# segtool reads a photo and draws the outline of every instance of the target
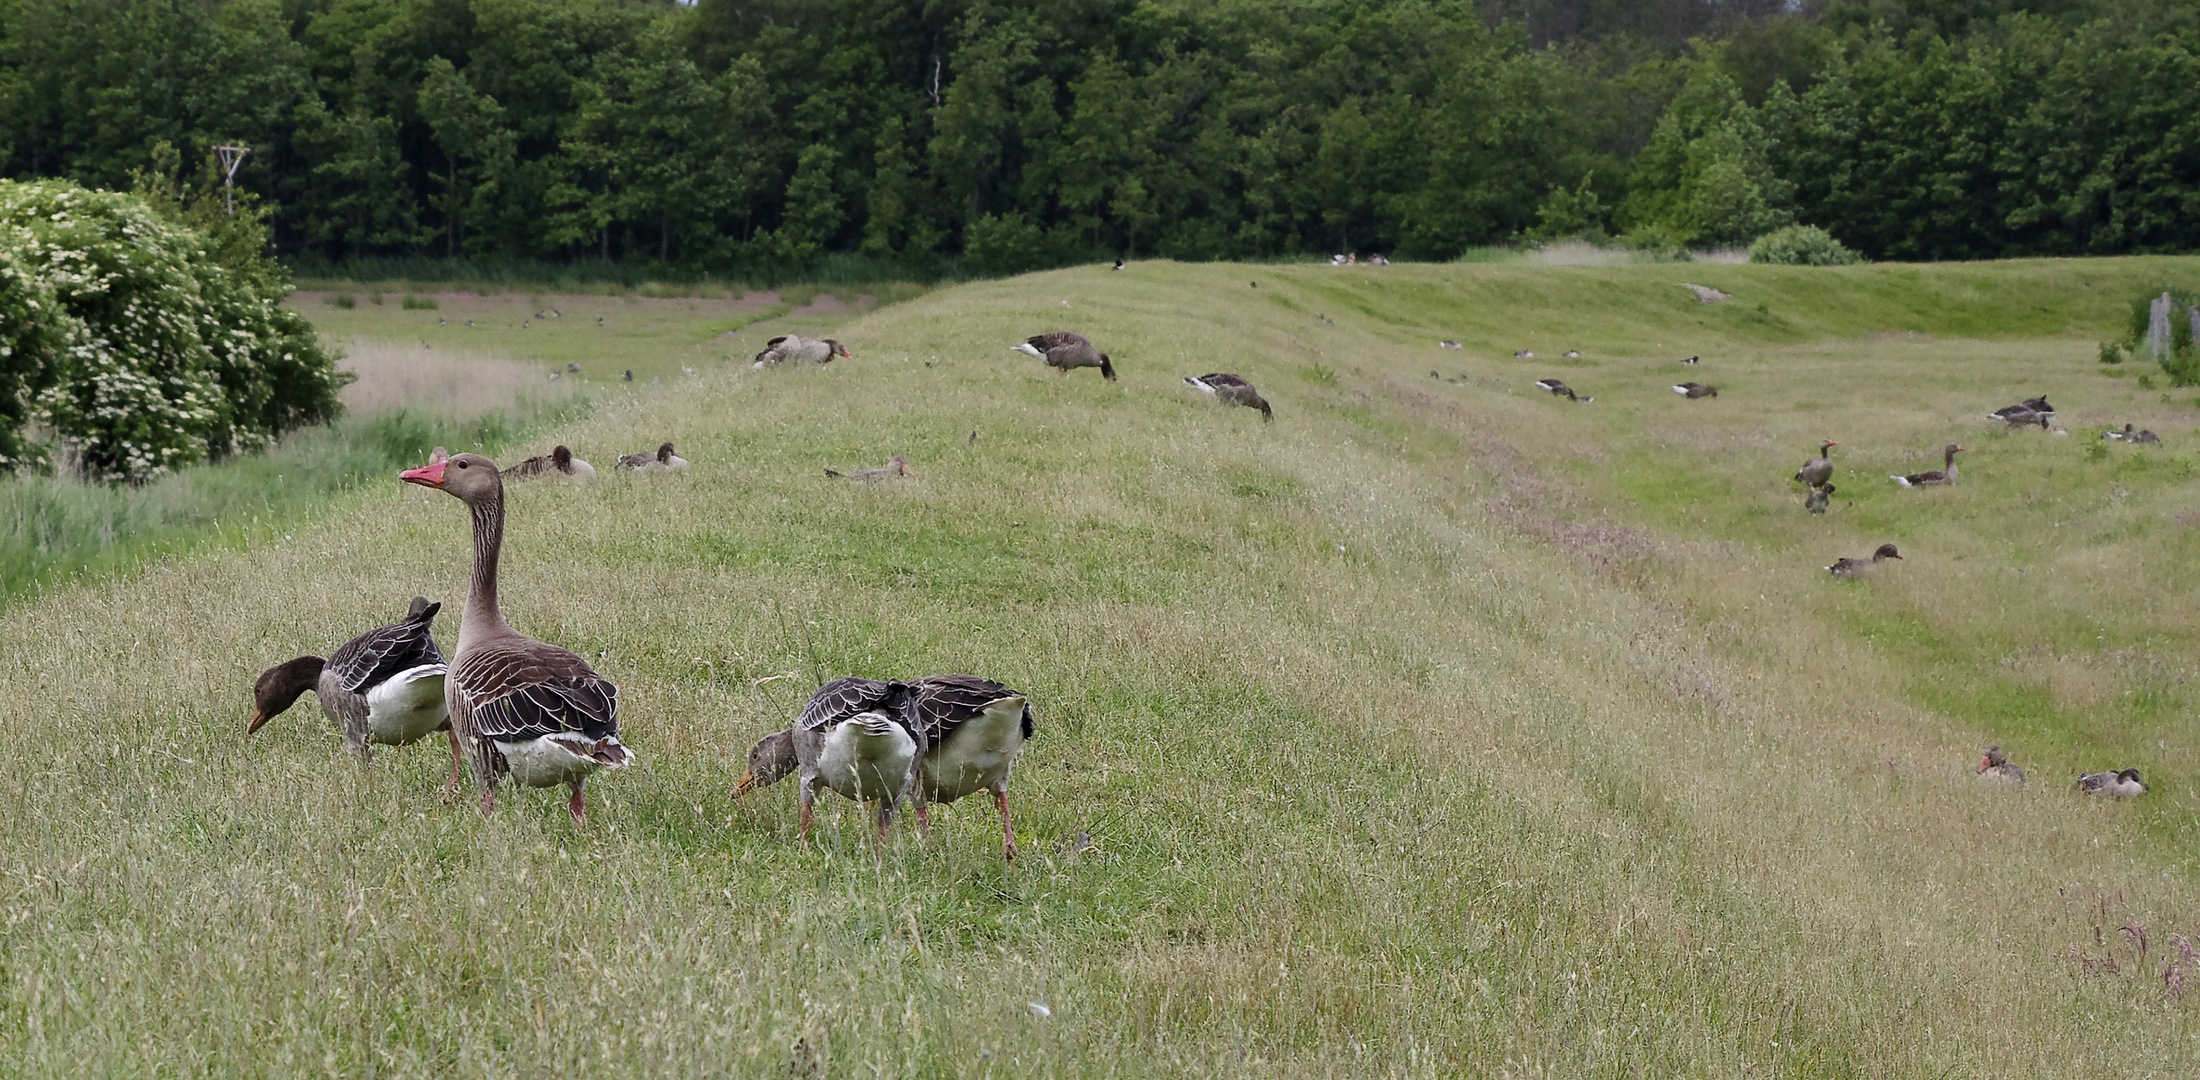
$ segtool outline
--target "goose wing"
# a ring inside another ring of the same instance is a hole
[[[889,703],[905,688],[902,684],[858,677],[843,677],[827,683],[814,694],[794,725],[796,730],[807,731],[827,730],[858,714],[877,709]]]
[[[1058,350],[1067,350],[1082,347],[1090,347],[1089,341],[1075,332],[1063,331],[1056,331],[1043,334],[1031,338],[1026,342],[1044,354],[1051,354]]]
[[[376,628],[345,643],[329,659],[323,671],[336,677],[342,690],[348,694],[357,694],[382,682],[398,672],[423,665],[443,663],[443,658],[432,637],[432,622],[441,605],[432,602],[402,622]]]
[[[599,676],[577,655],[545,643],[526,641],[516,646],[499,644],[476,649],[464,655],[451,673],[466,698],[474,732],[484,740],[521,741],[564,732],[578,732],[595,741],[617,736],[618,691],[615,685]]]
[[[985,708],[1002,699],[1019,695],[1005,685],[971,675],[957,674],[927,677],[916,681],[915,708],[929,745],[938,745],[962,724],[983,712]],[[1028,740],[1036,729],[1033,714],[1027,705],[1022,716],[1023,736]]]
[[[1238,375],[1230,373],[1212,373],[1198,377],[1198,382],[1217,389],[1242,388],[1246,390],[1252,390],[1250,382]]]

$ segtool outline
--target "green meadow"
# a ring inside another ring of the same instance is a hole
[[[17,599],[0,618],[0,1055],[18,1075],[1859,1077],[2176,1076],[2200,1063],[2194,672],[2200,392],[2095,357],[2144,288],[2200,274],[2200,259],[2135,259],[1864,267],[1168,264],[1083,267],[899,296],[438,296],[436,309],[298,297],[388,408],[532,419],[435,431],[512,461],[562,442],[600,469],[597,482],[512,485],[501,592],[521,631],[576,650],[617,683],[637,768],[592,782],[588,824],[574,828],[559,793],[507,790],[492,818],[443,800],[440,743],[351,758],[308,701],[246,739],[253,677],[399,616],[415,592],[446,601],[438,640],[452,646],[469,567],[467,514],[449,496],[363,475],[278,507],[283,525],[136,555]],[[1004,865],[993,808],[974,798],[874,846],[856,806],[828,795],[816,842],[800,844],[791,783],[730,800],[751,742],[788,722],[826,678],[973,671],[1029,693],[1039,724],[1010,789],[1023,856]],[[1008,347],[1050,329],[1078,330],[1114,356],[1122,381],[1053,373]],[[827,330],[855,355],[818,368],[751,370],[764,337]],[[1217,407],[1181,379],[1216,370],[1251,378],[1278,416]],[[1834,438],[1832,510],[1808,516],[1792,472]],[[2128,803],[2072,794],[2078,772],[2134,766],[2151,789]],[[622,475],[610,461],[670,439],[694,466],[679,476]],[[1987,412],[2044,393],[2058,430],[2005,431]],[[1951,440],[1967,446],[1952,487],[1899,489]],[[1981,784],[1974,771],[1989,743],[2029,772],[2025,789]],[[1905,557],[1856,582],[1822,567],[1894,541]],[[898,453],[915,476],[868,486],[824,478]],[[2103,444],[2101,427],[2157,430],[2161,447]],[[1595,402],[1555,400],[1532,383],[1554,375]],[[1667,387],[1690,378],[1719,397],[1686,401]],[[1702,305],[1684,282],[1732,294]]]

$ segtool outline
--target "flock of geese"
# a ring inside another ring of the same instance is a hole
[[[568,809],[576,824],[586,821],[586,784],[597,772],[629,769],[636,757],[619,739],[619,690],[575,652],[519,633],[502,618],[497,585],[506,511],[505,480],[535,477],[594,478],[595,468],[563,445],[502,470],[486,456],[435,449],[426,465],[401,472],[400,481],[450,494],[468,509],[472,526],[471,578],[456,648],[446,660],[432,633],[441,604],[415,596],[404,619],[354,637],[326,657],[300,656],[269,668],[256,681],[248,736],[291,707],[309,689],[354,754],[371,762],[374,746],[405,746],[442,731],[453,759],[446,795],[455,799],[467,770],[475,778],[482,813],[493,812],[497,787],[505,777],[524,787],[569,789]],[[921,829],[929,831],[928,807],[987,790],[1000,816],[1005,860],[1018,854],[1007,794],[1013,765],[1036,727],[1028,697],[998,682],[963,673],[901,679],[838,677],[818,689],[792,724],[755,742],[735,797],[798,774],[802,837],[807,840],[813,828],[815,798],[822,789],[876,805],[877,836],[882,841],[899,807],[912,803]],[[1113,381],[1113,361],[1079,334],[1055,331],[1015,346],[1061,372],[1092,366]],[[770,340],[757,365],[824,363],[851,354],[837,341],[785,335]],[[1255,408],[1271,421],[1274,413],[1248,381],[1226,372],[1185,379],[1225,403]],[[655,451],[620,455],[616,467],[638,473],[678,473],[689,467],[668,440]],[[896,455],[882,468],[825,473],[834,479],[877,480],[912,475],[906,459]]]
[[[1805,509],[1812,514],[1825,513],[1834,490],[1831,451],[1839,443],[1828,438],[1794,475],[1794,480],[1805,486]],[[2147,791],[2137,769],[2126,769],[2115,772],[2083,773],[2076,783],[2077,792],[2113,798],[2132,798]],[[2013,430],[2035,426],[2048,430],[2057,412],[2043,395],[1995,410],[1986,417]],[[1960,475],[1954,457],[1968,448],[1952,442],[1942,446],[1943,467],[1889,477],[1904,489],[1953,485]],[[1867,576],[1891,560],[1903,559],[1895,543],[1882,543],[1869,557],[1841,557],[1823,568],[1836,578],[1853,579]],[[1977,770],[1982,779],[2024,785],[2024,771],[2008,761],[2000,746],[1988,747]],[[2126,423],[2122,429],[2103,429],[2101,439],[2140,445],[2160,445],[2159,435]],[[1537,389],[1582,405],[1596,401],[1594,397],[1581,395],[1559,378],[1536,379]],[[1692,381],[1673,385],[1670,390],[1690,400],[1718,397],[1717,388]],[[1515,359],[1533,359],[1533,352],[1525,349],[1515,352]],[[1694,367],[1701,359],[1692,356],[1680,362]],[[1456,342],[1442,341],[1440,347],[1457,348]],[[1567,358],[1577,358],[1580,353],[1569,350]]]

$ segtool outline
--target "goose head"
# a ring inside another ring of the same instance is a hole
[[[733,797],[737,798],[756,788],[770,785],[792,773],[799,766],[791,729],[773,733],[758,741],[750,750],[748,768],[734,790]]]
[[[1837,441],[1828,439],[1823,441],[1820,448],[1820,456],[1823,457],[1829,456],[1830,449],[1838,445]]]
[[[903,456],[897,454],[891,458],[889,463],[893,470],[895,475],[902,476],[913,475],[913,472]]]
[[[1878,547],[1874,553],[1873,558],[1875,562],[1891,558],[1900,560],[1902,557],[1893,543],[1886,543]]]
[[[674,455],[674,444],[667,440],[656,451],[656,460],[660,463],[668,463]]]
[[[1978,771],[1982,773],[1990,770],[1999,768],[2006,764],[2006,756],[2000,747],[1997,745],[1986,748]]]
[[[470,505],[475,505],[501,497],[502,489],[500,474],[494,462],[484,456],[468,452],[455,455],[443,461],[433,461],[428,465],[402,472],[399,477],[402,481],[443,491]]]
[[[852,356],[841,343],[833,339],[822,339],[829,349],[828,356],[838,356],[844,358],[852,358]]]
[[[254,691],[254,712],[247,729],[247,735],[254,733],[268,721],[287,710],[307,690],[314,688],[325,666],[323,657],[301,656],[266,670],[257,680]],[[416,604],[426,603],[416,598]]]
[[[569,448],[561,444],[554,448],[551,456],[554,465],[559,471],[568,473],[572,471],[573,455]]]

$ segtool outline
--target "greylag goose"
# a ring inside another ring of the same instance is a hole
[[[881,467],[851,470],[845,473],[827,467],[824,471],[826,478],[840,478],[857,481],[872,482],[913,475],[913,472],[902,455],[894,455],[886,465]]]
[[[2142,794],[2147,790],[2140,777],[2139,770],[2128,768],[2116,773],[2107,772],[2082,774],[2075,785],[2080,793],[2116,798],[2131,798]]]
[[[1843,557],[1825,568],[1834,576],[1840,578],[1854,578],[1863,576],[1878,568],[1885,560],[1902,558],[1893,543],[1881,544],[1869,558],[1853,558]]]
[[[2050,427],[2050,414],[2025,408],[2018,408],[2003,414],[1990,414],[1989,418],[2001,420],[2009,430],[2014,430],[2036,425],[2044,430]]]
[[[1830,480],[1834,467],[1830,459],[1830,449],[1839,444],[1835,440],[1822,440],[1819,456],[1807,460],[1795,475],[1795,479],[1804,483],[1807,487],[1816,488],[1827,484]]]
[[[1962,446],[1952,443],[1944,446],[1944,468],[1940,470],[1930,470],[1906,476],[1891,476],[1894,481],[1904,487],[1914,487],[1953,484],[1956,480],[1959,472],[1954,464],[1954,455],[1965,450]]]
[[[2022,786],[2025,782],[2024,773],[2019,767],[2008,761],[1999,745],[1986,748],[1978,770],[1981,779],[2010,783]]]
[[[485,815],[493,809],[496,783],[503,774],[528,787],[568,786],[571,792],[568,808],[577,824],[585,819],[585,782],[598,768],[625,769],[635,760],[618,739],[618,689],[571,651],[523,636],[505,622],[498,601],[498,568],[504,528],[504,486],[495,464],[484,456],[465,453],[399,474],[402,481],[443,491],[467,504],[474,524],[471,582],[457,645],[446,680],[446,699],[455,740],[469,749]]]
[[[1578,403],[1589,403],[1594,401],[1594,397],[1581,397],[1561,380],[1554,378],[1538,379],[1535,384],[1538,388],[1556,396],[1564,397]]]
[[[1581,359],[1581,353],[1577,350],[1568,350],[1563,355],[1563,359]]]
[[[1227,405],[1255,408],[1261,412],[1265,421],[1273,421],[1272,408],[1258,393],[1252,384],[1240,376],[1228,373],[1211,373],[1206,375],[1185,377],[1186,383],[1215,397]]]
[[[2016,405],[2008,406],[1995,410],[1989,417],[1995,419],[2007,419],[2013,414],[2022,412],[2043,414],[2051,416],[2057,411],[2047,402],[2044,395],[2022,401]],[[2028,418],[2025,422],[2030,422]]]
[[[1697,366],[1700,362],[1700,356],[1691,356],[1680,361],[1683,365],[1690,366]]]
[[[1691,381],[1685,383],[1672,385],[1672,391],[1689,399],[1696,399],[1719,396],[1715,387]]]
[[[1087,367],[1098,367],[1106,381],[1115,381],[1116,375],[1109,356],[1100,352],[1084,337],[1073,332],[1055,331],[1030,338],[1012,348],[1039,359],[1045,364],[1056,368],[1065,375],[1074,368]]]
[[[2121,432],[2111,429],[2103,430],[2102,437],[2107,440],[2124,441],[2134,444],[2160,444],[2159,436],[2150,430],[2134,430],[2133,424],[2127,423]]]
[[[1515,359],[1533,359],[1535,355],[1532,350],[1526,349],[1517,350],[1513,355]]]
[[[515,465],[508,472],[515,480],[545,476],[558,476],[579,480],[594,479],[595,471],[589,463],[574,456],[567,446],[557,445],[550,454],[530,457]]]
[[[915,710],[927,748],[922,759],[917,790],[916,812],[921,827],[928,828],[927,803],[949,803],[980,790],[991,790],[1000,816],[1004,839],[1003,859],[1012,861],[1017,852],[1006,793],[1013,764],[1035,729],[1034,716],[1025,696],[991,680],[961,674],[923,677],[915,683]]]
[[[815,792],[823,786],[851,799],[877,802],[876,833],[883,840],[895,809],[913,793],[925,747],[923,727],[916,719],[913,688],[905,683],[846,676],[827,683],[815,693],[791,729],[766,736],[751,748],[749,768],[733,791],[736,798],[800,770],[801,836],[807,841],[813,828]]]
[[[248,736],[288,709],[305,690],[314,690],[323,712],[343,735],[348,747],[363,760],[371,761],[373,745],[407,745],[437,730],[449,730],[445,698],[446,664],[432,637],[432,623],[441,605],[415,596],[404,620],[365,632],[342,645],[326,659],[304,655],[264,671],[254,689],[255,708],[247,730]],[[452,790],[456,790],[460,757],[453,741]]]
[[[809,363],[827,364],[836,357],[852,358],[851,354],[835,339],[811,339],[789,334],[773,337],[767,341],[766,348],[754,356],[754,367]]]
[[[1826,482],[1826,484],[1813,486],[1806,497],[1805,507],[1808,512],[1815,514],[1824,514],[1827,510],[1831,494],[1837,490],[1835,485]]]
[[[687,470],[688,460],[674,453],[673,443],[666,441],[656,451],[620,455],[617,463],[619,467],[632,469],[642,472],[674,472]]]

